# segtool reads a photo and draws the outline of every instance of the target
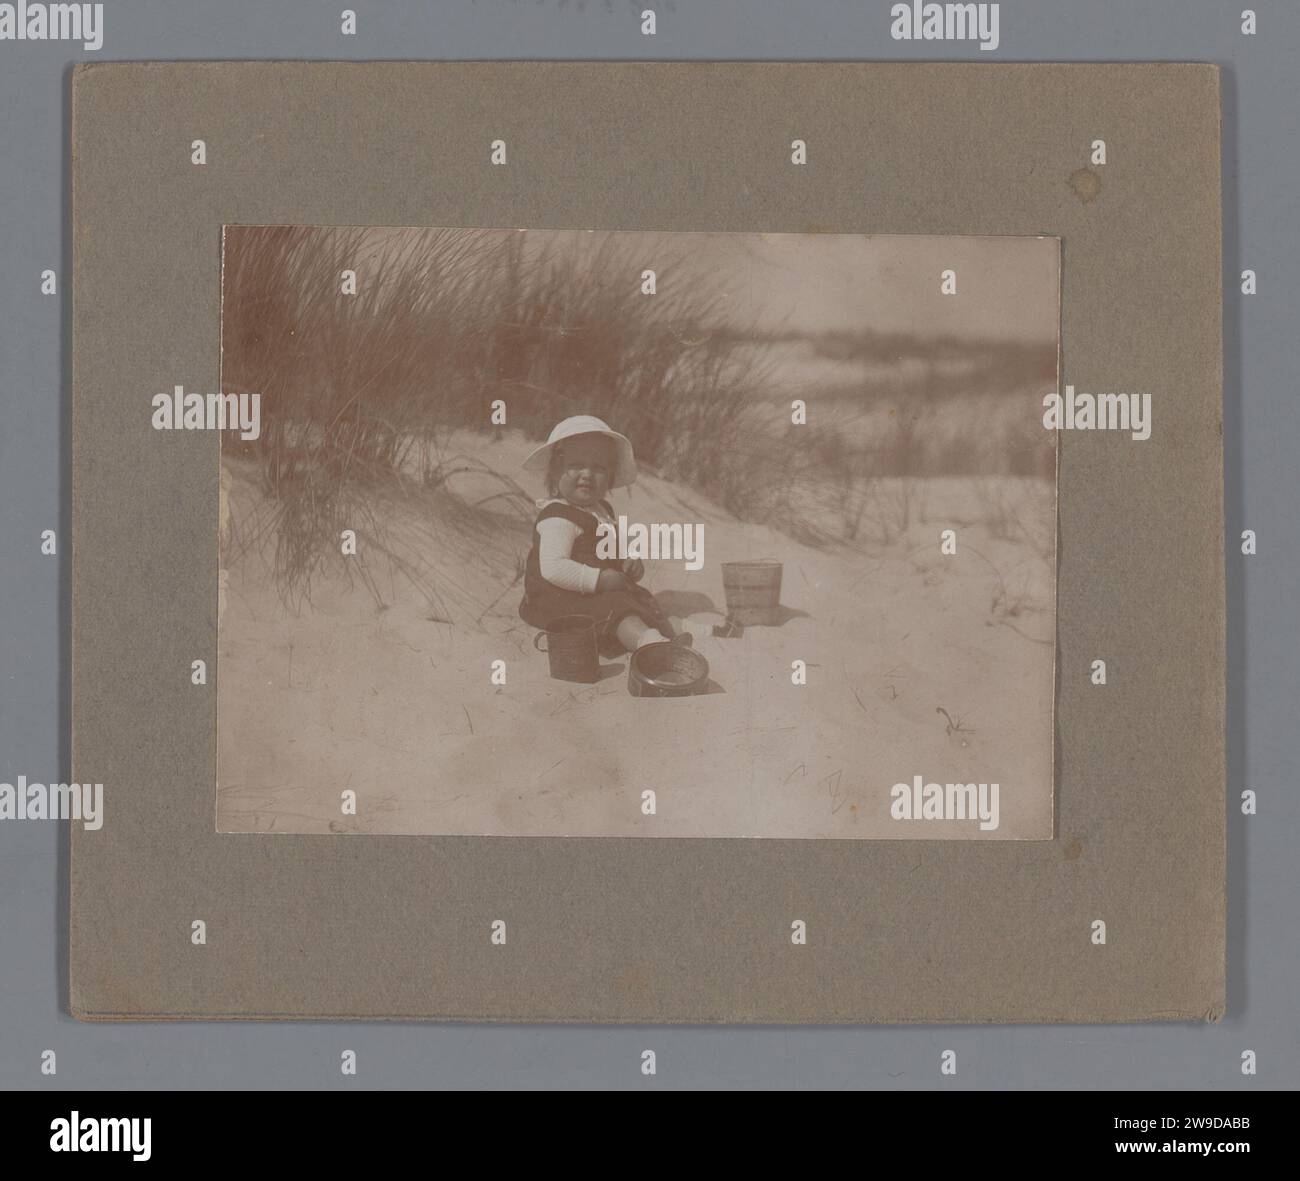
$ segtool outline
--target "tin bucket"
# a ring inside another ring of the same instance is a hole
[[[555,679],[585,683],[596,683],[599,678],[599,664],[598,645],[594,618],[583,615],[572,615],[552,619],[545,630],[534,637],[535,648],[548,654],[550,676]],[[542,646],[543,637],[547,646]]]
[[[743,625],[777,625],[780,621],[780,596],[782,577],[782,563],[773,559],[722,563],[723,584],[728,618],[731,622]]]

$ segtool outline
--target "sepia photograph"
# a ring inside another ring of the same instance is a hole
[[[1059,394],[1060,249],[1056,237],[1015,237],[226,225],[222,243],[221,396],[242,429],[221,431],[216,829],[227,833],[1047,840],[1053,836],[1057,433],[1044,427],[1044,401]]]

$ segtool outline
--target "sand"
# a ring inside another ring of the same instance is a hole
[[[332,574],[316,581],[308,608],[289,610],[276,592],[266,547],[226,553],[219,634],[217,826],[227,832],[713,837],[1050,839],[1052,833],[1054,601],[1053,489],[1047,482],[1008,477],[897,482],[913,501],[908,528],[900,535],[814,549],[761,526],[744,524],[690,491],[645,472],[631,494],[616,492],[613,507],[633,520],[703,524],[705,566],[693,573],[679,561],[648,562],[645,583],[675,617],[710,623],[723,620],[722,561],[775,557],[783,563],[782,622],[729,639],[706,636],[695,645],[711,666],[708,693],[676,700],[631,697],[626,659],[602,662],[602,680],[590,686],[556,681],[516,610],[522,590],[499,557],[526,551],[529,526],[502,516],[494,563],[468,545],[431,546],[421,561],[456,575],[456,593],[435,606],[371,549],[359,528],[361,555],[383,589],[383,604],[362,583]],[[899,821],[890,817],[891,788],[918,775],[935,782],[998,782],[1001,788],[1000,827],[985,832],[973,821]],[[530,443],[511,431],[498,439],[461,433],[453,444],[466,458],[517,479]],[[227,461],[222,476],[236,533],[261,500],[251,467]],[[455,489],[467,504],[501,486],[471,472]],[[940,553],[942,529],[957,531],[957,555]],[[355,792],[356,815],[343,812],[344,792]],[[806,666],[806,684],[794,684],[797,660]],[[504,662],[505,684],[493,683],[497,661]]]

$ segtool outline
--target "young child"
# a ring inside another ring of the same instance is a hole
[[[600,654],[609,658],[654,642],[692,643],[689,631],[677,634],[651,592],[637,585],[645,572],[641,560],[597,557],[598,527],[602,522],[616,527],[613,509],[605,497],[612,488],[631,486],[637,475],[631,442],[597,417],[581,415],[564,419],[551,432],[547,442],[530,453],[523,465],[526,471],[545,471],[548,496],[535,502],[539,510],[525,573],[525,593],[518,612],[525,622],[544,630],[550,620],[567,615],[589,615],[595,619]]]

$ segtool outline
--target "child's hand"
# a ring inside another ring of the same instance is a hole
[[[623,560],[622,569],[624,575],[634,583],[639,583],[645,572],[645,567],[643,562],[639,559],[628,558]]]
[[[625,591],[629,589],[629,583],[624,574],[616,570],[609,569],[601,571],[596,586],[596,592]]]

